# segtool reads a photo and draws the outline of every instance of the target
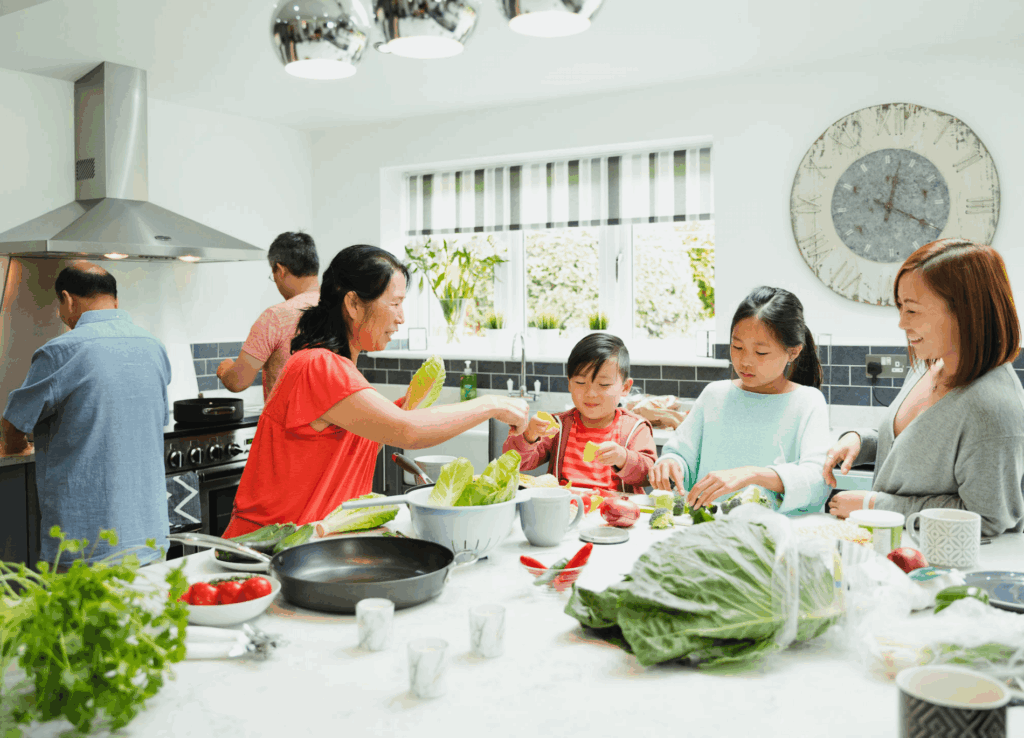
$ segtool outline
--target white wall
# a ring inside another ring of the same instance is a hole
[[[813,141],[834,121],[861,107],[888,102],[912,102],[955,115],[972,127],[993,155],[1001,178],[1002,214],[994,244],[1005,257],[1017,295],[1024,295],[1024,212],[1015,206],[1024,197],[1024,184],[1016,167],[1024,158],[1020,121],[1024,116],[1024,61],[951,57],[936,54],[840,61],[781,73],[713,79],[535,105],[486,110],[315,132],[311,143],[318,154],[313,172],[314,213],[313,230],[324,261],[349,243],[365,242],[394,247],[382,230],[396,217],[390,202],[381,202],[380,168],[661,139],[713,136],[716,217],[718,337],[726,336],[733,308],[754,285],[769,284],[791,288],[802,300],[813,331],[833,333],[833,344],[902,345],[904,336],[896,327],[895,309],[858,304],[834,294],[813,275],[796,249],[789,218],[789,196],[796,167]]]
[[[286,230],[309,230],[312,222],[312,153],[309,134],[280,126],[190,108],[150,99],[148,112],[149,200],[157,204],[267,250],[275,235]],[[117,278],[121,308],[128,311],[136,323],[151,331],[170,348],[191,343],[242,341],[260,311],[282,299],[268,278],[269,268],[263,260],[256,262],[190,265],[104,262],[104,266]],[[0,232],[74,200],[73,83],[0,69],[0,183]],[[12,369],[23,377],[28,365]],[[39,336],[39,344],[51,336]]]

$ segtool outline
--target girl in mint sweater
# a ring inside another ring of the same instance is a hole
[[[670,490],[673,482],[680,493],[687,493],[689,506],[698,507],[720,501],[752,484],[774,493],[773,506],[784,514],[822,512],[830,490],[821,477],[821,470],[829,443],[828,410],[821,391],[822,371],[813,338],[804,321],[802,305],[794,294],[780,288],[758,287],[743,300],[733,316],[731,327],[731,362],[737,378],[709,383],[664,449],[649,477],[656,489]]]

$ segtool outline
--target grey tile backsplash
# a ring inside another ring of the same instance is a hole
[[[906,347],[886,346],[836,346],[832,347],[833,364],[828,361],[828,347],[819,347],[819,356],[823,366],[824,384],[821,389],[827,401],[840,405],[876,406],[890,404],[902,386],[903,379],[878,379],[873,387],[865,375],[864,358],[867,354],[906,354]],[[637,389],[650,394],[671,394],[695,399],[707,384],[730,376],[729,368],[633,364],[630,371]],[[191,344],[199,391],[209,391],[224,388],[216,376],[216,368],[224,358],[237,358],[242,346],[242,342]],[[417,359],[375,358],[361,353],[357,365],[370,383],[406,385],[423,361]],[[500,360],[472,360],[471,365],[478,378],[478,388],[489,390],[506,389],[509,378],[519,384],[520,363]],[[538,379],[544,392],[569,392],[564,363],[527,362],[527,384],[531,392]],[[445,359],[446,386],[455,387],[464,368],[465,359]],[[716,344],[715,358],[729,359],[729,344]],[[1013,362],[1017,372],[1024,383],[1024,352]],[[253,386],[262,384],[262,371],[254,379]]]
[[[228,343],[203,343],[191,345],[194,365],[196,373],[198,388],[200,392],[224,389],[223,385],[216,376],[216,370],[219,364],[226,358],[236,359],[242,347],[243,342],[232,342]],[[257,373],[251,386],[258,386],[262,384],[262,371]]]

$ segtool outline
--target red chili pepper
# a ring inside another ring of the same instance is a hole
[[[576,552],[565,567],[564,573],[558,575],[551,585],[556,589],[560,591],[577,579],[579,572],[570,570],[584,566],[588,561],[593,549],[593,543],[588,542]]]
[[[520,558],[521,563],[525,566],[536,569],[541,570],[545,570],[547,567],[542,564],[537,560],[523,554]]]

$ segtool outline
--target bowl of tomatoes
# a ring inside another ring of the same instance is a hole
[[[230,626],[243,623],[263,613],[275,599],[281,588],[281,582],[274,577],[255,574],[228,576],[222,574],[194,580],[181,599],[189,605],[189,622],[194,625],[213,626]]]

